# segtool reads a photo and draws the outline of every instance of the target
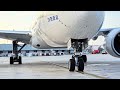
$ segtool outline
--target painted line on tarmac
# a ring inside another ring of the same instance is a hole
[[[75,71],[82,74],[85,74],[96,77],[96,78],[105,79],[110,79],[102,76],[100,76],[93,74],[85,72],[81,72]]]
[[[102,79],[110,79],[102,76],[101,76],[89,73],[85,72],[81,72],[74,70],[77,72],[82,74],[86,74],[90,76],[91,76]],[[58,64],[57,64],[49,62],[46,63],[53,65],[67,69],[69,68]]]

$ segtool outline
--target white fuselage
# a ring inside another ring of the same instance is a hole
[[[102,11],[43,11],[40,16],[37,20],[33,28],[32,32],[32,36],[31,43],[34,47],[39,48],[47,48],[54,47],[52,48],[59,47],[67,47],[67,45],[68,41],[72,38],[73,39],[84,39],[88,38],[89,41],[97,32],[98,32],[102,25],[104,20],[104,12]],[[38,45],[39,43],[40,47],[36,45]]]

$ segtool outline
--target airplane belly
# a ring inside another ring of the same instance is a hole
[[[30,42],[33,47],[40,49],[43,49],[52,48],[42,39],[41,34],[40,36],[38,32],[36,32],[34,33],[33,34]]]

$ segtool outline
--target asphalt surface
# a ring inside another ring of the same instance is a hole
[[[14,65],[10,65],[9,62],[9,57],[0,57],[0,79],[120,79],[120,59],[118,58],[113,57],[107,54],[108,55],[103,55],[99,54],[97,55],[87,55],[88,57],[88,61],[89,62],[85,63],[85,68],[84,72],[77,72],[77,70],[74,72],[69,72],[68,67],[68,61],[71,57],[71,55],[55,56],[48,56],[30,57],[22,57],[23,61],[22,60],[23,64],[22,65],[18,65],[16,61]]]

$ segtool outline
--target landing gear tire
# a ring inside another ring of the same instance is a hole
[[[22,59],[20,55],[19,58],[19,64],[22,64]]]
[[[10,64],[11,64],[15,63],[13,61],[13,57],[10,57]]]
[[[69,71],[73,72],[75,69],[75,65],[76,63],[74,59],[70,59],[69,62],[68,66],[69,70]]]
[[[83,58],[84,63],[88,62],[87,61],[87,56],[85,55],[80,56]]]
[[[78,71],[79,71],[83,72],[84,70],[84,61],[82,57],[78,57],[78,64],[77,62],[78,66]]]

